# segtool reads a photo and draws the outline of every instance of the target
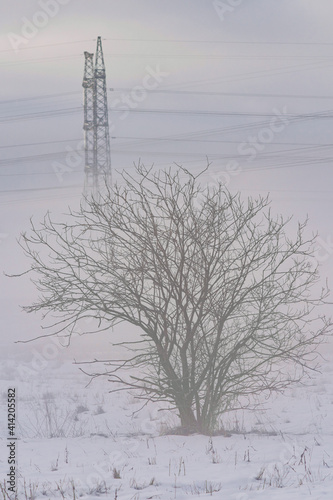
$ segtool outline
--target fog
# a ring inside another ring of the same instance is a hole
[[[241,191],[244,196],[270,193],[273,211],[302,220],[309,215],[309,230],[320,232],[319,248],[323,277],[333,280],[332,197],[332,88],[333,71],[330,63],[333,44],[331,25],[333,6],[331,1],[293,0],[249,0],[241,2],[188,0],[169,2],[141,0],[103,1],[71,0],[19,1],[1,6],[1,32],[0,45],[2,76],[1,119],[1,199],[0,253],[2,271],[11,274],[22,272],[29,264],[17,242],[20,233],[28,229],[31,215],[38,222],[48,210],[57,218],[70,207],[78,206],[84,181],[82,144],[83,132],[82,82],[85,50],[94,52],[97,36],[102,36],[107,75],[113,180],[117,181],[122,170],[130,171],[139,159],[146,164],[164,167],[176,162],[195,174],[202,170],[208,160],[211,165],[203,181],[211,183],[223,179],[231,191]],[[40,315],[26,315],[19,307],[36,298],[36,292],[28,277],[10,279],[1,274],[1,346],[4,353],[31,353],[32,344],[13,344],[17,340],[26,340],[43,334]],[[96,337],[74,339],[72,348],[64,356],[85,355],[93,347],[103,350],[108,344],[108,333]],[[143,87],[147,74],[155,74],[155,88],[139,95],[134,88]]]

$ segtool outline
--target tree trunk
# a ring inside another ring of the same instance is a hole
[[[186,403],[182,402],[179,406],[178,404],[179,415],[181,420],[181,426],[182,430],[186,433],[191,434],[198,432],[200,432],[199,425],[199,424],[196,418],[190,405]]]

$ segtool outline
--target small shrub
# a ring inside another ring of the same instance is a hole
[[[39,401],[35,400],[30,403],[29,412],[22,421],[24,421],[24,425],[20,424],[19,429],[22,437],[26,437],[31,439],[36,438],[56,438],[79,437],[84,434],[83,423],[78,421],[75,417],[71,408],[58,406],[57,402],[52,399],[43,399]]]
[[[187,495],[188,494],[195,495],[208,494],[212,495],[215,491],[216,492],[220,491],[222,487],[221,483],[217,483],[211,482],[206,480],[204,483],[195,483],[194,481],[193,485],[185,487],[184,489]]]
[[[114,467],[113,470],[113,478],[116,479],[121,479],[120,472],[120,470],[119,470]]]
[[[147,488],[147,484],[146,483],[138,484],[135,479],[132,479],[130,482],[130,487],[135,489],[138,490],[143,490],[143,489]]]
[[[89,411],[88,407],[82,404],[78,405],[76,409],[76,413],[77,415],[81,413],[83,413]]]
[[[89,495],[104,495],[108,493],[109,489],[106,485],[106,483],[103,479],[103,481],[98,481],[95,486],[91,487],[89,490]]]
[[[104,414],[105,412],[105,411],[101,405],[99,405],[96,410],[95,415],[97,415]]]
[[[217,464],[221,462],[221,458],[213,444],[212,438],[210,437],[207,449],[206,448],[206,453],[210,456],[212,464]]]

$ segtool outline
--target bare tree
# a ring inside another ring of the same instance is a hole
[[[101,327],[108,328],[115,322],[126,322],[140,328],[141,337],[132,342],[124,342],[132,353],[126,358],[107,362],[107,374],[117,388],[138,388],[138,397],[147,400],[169,402],[178,410],[182,427],[188,432],[210,432],[215,428],[222,413],[243,405],[251,405],[253,396],[265,392],[278,391],[299,380],[310,370],[315,369],[316,348],[331,331],[331,322],[323,315],[318,315],[317,308],[324,304],[329,290],[320,287],[317,293],[318,269],[308,263],[313,251],[314,237],[306,239],[303,234],[307,222],[299,223],[293,238],[288,237],[289,220],[272,216],[267,198],[242,200],[239,194],[233,195],[221,185],[209,190],[201,187],[198,179],[180,167],[157,172],[139,165],[134,176],[122,173],[122,182],[97,200],[90,199],[76,212],[71,212],[67,222],[54,223],[48,214],[39,228],[33,226],[30,234],[23,234],[21,243],[32,262],[30,271],[37,273],[36,286],[41,293],[37,303],[24,308],[29,312],[38,311],[60,315],[50,326],[52,335],[62,333],[70,336],[78,321],[87,317],[98,318]],[[141,368],[134,373],[125,369]]]

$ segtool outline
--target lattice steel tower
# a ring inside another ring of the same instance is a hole
[[[84,136],[85,158],[85,172],[86,176],[85,181],[85,188],[93,185],[94,165],[94,91],[94,71],[93,54],[85,52],[85,66],[83,83],[82,85],[84,89]]]
[[[111,181],[111,165],[107,99],[106,76],[101,37],[98,37],[95,61],[95,65],[93,59],[94,55],[85,51],[85,65],[83,82],[84,94],[84,126],[85,158],[85,182],[84,191],[86,195],[90,193],[96,197],[106,182],[110,185]]]

